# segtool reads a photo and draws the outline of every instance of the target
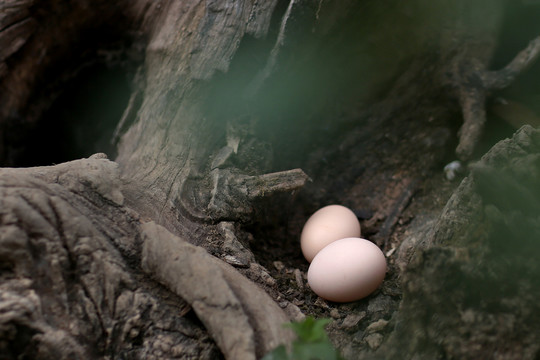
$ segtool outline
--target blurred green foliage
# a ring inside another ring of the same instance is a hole
[[[324,327],[331,321],[328,319],[316,319],[309,316],[301,322],[288,323],[283,325],[290,327],[297,334],[297,339],[293,341],[290,354],[288,353],[285,345],[281,345],[268,354],[264,356],[262,360],[341,360],[342,358],[338,352],[333,346],[329,340]]]

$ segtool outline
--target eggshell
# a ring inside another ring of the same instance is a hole
[[[360,224],[355,214],[349,209],[340,205],[329,205],[318,210],[309,218],[304,226],[301,236],[301,248],[304,256],[308,262],[311,262],[317,253],[329,244],[337,240],[349,237],[360,237],[361,233]]]
[[[358,300],[367,296],[377,289],[384,279],[386,271],[386,259],[381,250],[373,243],[367,240],[359,238],[346,238],[331,243],[319,252],[312,261],[308,270],[308,282],[312,290],[321,297],[334,302],[348,302]]]

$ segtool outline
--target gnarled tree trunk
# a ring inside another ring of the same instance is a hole
[[[5,358],[202,358],[255,359],[293,337],[281,324],[309,315],[334,317],[329,336],[347,358],[439,358],[534,358],[537,353],[537,315],[534,255],[538,245],[532,240],[508,249],[500,236],[538,239],[538,131],[525,126],[511,140],[497,145],[471,172],[444,207],[456,184],[444,178],[442,166],[456,156],[463,161],[473,160],[486,118],[486,101],[533,63],[540,49],[538,39],[503,57],[509,64],[497,71],[491,70],[506,10],[536,6],[494,1],[339,1],[167,1],[6,1],[0,5],[0,158],[5,166],[26,164],[60,140],[50,136],[55,130],[54,101],[62,105],[67,84],[80,82],[82,73],[97,63],[126,70],[131,82],[122,117],[109,124],[101,111],[89,121],[104,130],[94,140],[83,136],[86,151],[96,150],[105,135],[113,142],[103,147],[115,162],[100,154],[54,166],[0,169],[0,349]],[[332,304],[317,298],[305,284],[306,269],[297,242],[303,221],[318,207],[335,201],[353,208],[361,220],[364,233],[385,251],[390,268],[383,286],[372,296],[351,304]],[[72,117],[65,126],[81,132],[83,121]],[[517,277],[524,270],[521,286],[511,285],[510,275]],[[502,344],[518,326],[525,330],[511,336],[511,344]],[[502,251],[511,255],[510,265],[501,260]],[[452,139],[462,121],[458,142]]]

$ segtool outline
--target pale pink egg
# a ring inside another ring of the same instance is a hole
[[[386,260],[384,255],[377,245],[367,240],[359,238],[345,238],[331,243],[319,252],[312,261],[308,270],[308,282],[311,288],[316,294],[325,299],[336,302],[348,302],[358,300],[367,296],[377,289],[384,279],[386,271]]]
[[[349,237],[361,237],[360,224],[355,214],[349,209],[340,205],[329,205],[318,210],[309,218],[304,226],[301,236],[301,248],[304,256],[308,262],[311,262],[317,253],[329,244],[337,240]]]

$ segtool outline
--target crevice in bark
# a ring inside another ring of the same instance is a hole
[[[276,4],[269,25],[267,33],[263,36],[248,33],[244,35],[231,61],[227,72],[223,73],[217,73],[212,80],[213,88],[208,96],[205,104],[205,108],[210,109],[208,112],[210,116],[217,117],[222,119],[239,117],[251,111],[249,101],[255,93],[251,93],[247,96],[247,87],[252,82],[254,77],[265,67],[268,57],[278,37],[280,24],[288,6],[289,0],[279,0]]]
[[[14,5],[23,6],[16,11],[27,15],[34,25],[35,32],[25,40],[19,48],[5,59],[5,76],[0,76],[0,102],[2,102],[0,132],[3,140],[0,149],[0,163],[11,166],[24,166],[42,164],[38,161],[31,160],[32,156],[24,153],[27,139],[31,138],[34,143],[37,137],[42,145],[47,140],[35,133],[53,128],[55,124],[48,125],[43,123],[52,120],[46,116],[51,115],[51,105],[67,90],[72,90],[75,82],[84,82],[85,73],[97,70],[99,66],[112,67],[122,67],[124,71],[131,73],[133,64],[141,60],[138,34],[129,31],[129,22],[125,15],[105,2],[94,2],[90,8],[82,2],[69,5],[47,0],[38,4],[29,2],[18,2]],[[1,32],[11,46],[18,41],[16,36],[7,37],[9,33]],[[52,156],[54,160],[48,159],[43,161],[53,161],[57,162],[74,159],[61,156]],[[80,114],[74,113],[68,123],[73,126]],[[0,20],[12,21],[9,16],[0,16]],[[34,156],[38,157],[47,151],[38,151]],[[67,135],[61,142],[68,142]],[[89,156],[91,151],[84,155]],[[80,157],[80,152],[75,155]],[[45,146],[41,150],[49,148]]]
[[[63,86],[62,92],[47,111],[43,114],[36,124],[30,127],[21,139],[25,146],[12,144],[22,149],[14,166],[23,167],[45,165],[49,165],[86,157],[98,152],[103,152],[114,158],[116,150],[109,141],[126,105],[130,90],[128,76],[121,67],[109,68],[99,64],[90,66],[83,70],[67,84]],[[18,129],[14,133],[22,131]]]

